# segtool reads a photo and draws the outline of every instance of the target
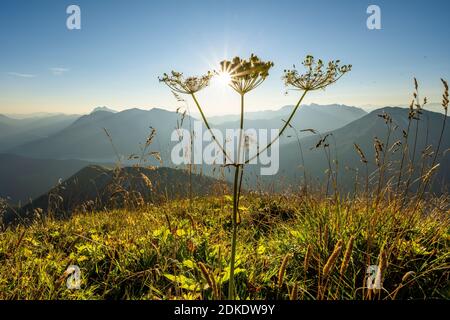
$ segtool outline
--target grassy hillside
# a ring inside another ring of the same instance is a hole
[[[431,199],[426,202],[399,209],[393,201],[367,207],[366,199],[349,199],[340,205],[316,195],[311,198],[299,196],[271,196],[248,194],[241,201],[241,210],[236,277],[239,299],[411,299],[450,298],[449,275],[450,267],[448,199]],[[48,218],[29,227],[18,227],[0,234],[0,299],[225,299],[228,283],[228,269],[231,198],[226,196],[171,201],[158,206],[147,205],[135,210],[117,210],[76,214],[68,220],[56,220]],[[380,265],[384,289],[376,291],[364,289],[366,267],[372,264]],[[73,263],[81,268],[81,290],[70,290],[66,288],[64,271]]]
[[[133,209],[145,203],[159,203],[166,200],[209,195],[227,187],[227,184],[213,178],[196,173],[189,174],[187,171],[163,167],[133,167],[113,168],[96,165],[88,165],[64,181],[59,183],[44,194],[38,197],[19,208],[9,208],[8,212],[3,214],[3,223],[6,225],[18,223],[27,224],[38,216],[50,214],[56,217],[68,217],[74,212],[80,211],[84,212],[98,210],[127,207]]]
[[[249,166],[247,170],[248,184],[255,185],[255,181],[262,180],[278,183],[281,190],[288,184],[300,183],[306,179],[309,185],[316,180],[325,183],[334,176],[340,191],[354,192],[356,180],[362,188],[364,183],[366,168],[355,149],[355,143],[360,147],[367,159],[368,172],[371,176],[370,183],[372,187],[377,184],[378,167],[374,142],[377,137],[384,146],[382,153],[385,160],[384,170],[386,183],[395,186],[401,164],[402,155],[406,154],[406,159],[412,159],[411,166],[415,167],[414,182],[409,186],[414,191],[417,187],[418,178],[425,173],[431,163],[438,143],[442,128],[442,124],[445,118],[442,114],[428,111],[421,109],[420,121],[413,121],[410,126],[410,133],[407,143],[403,134],[408,130],[409,116],[409,109],[388,107],[374,111],[355,121],[339,129],[327,132],[317,132],[313,135],[297,140],[298,126],[296,132],[292,128],[289,132],[292,143],[280,146],[280,170],[277,176],[262,177],[258,174],[259,166]],[[448,193],[450,181],[450,159],[449,154],[446,150],[450,150],[450,140],[444,137],[450,137],[450,127],[446,125],[440,147],[441,152],[436,159],[440,164],[430,188],[435,193]],[[388,126],[382,116],[387,115],[392,118],[392,123]],[[325,141],[317,148],[318,142],[324,137]],[[408,146],[407,153],[401,149]],[[450,118],[447,116],[445,121],[449,122]],[[418,136],[414,136],[417,127]]]

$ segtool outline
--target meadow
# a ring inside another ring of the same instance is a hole
[[[367,203],[364,197],[337,202],[315,195],[274,195],[249,193],[241,199],[236,267],[237,299],[450,299],[449,274],[449,233],[448,198],[439,198],[398,209],[395,202],[384,202],[367,210]],[[137,210],[116,210],[101,212],[75,214],[69,221],[47,218],[28,227],[20,226],[0,234],[0,299],[225,299],[229,281],[229,244],[231,196],[226,196],[174,201],[159,205],[146,205]],[[79,265],[81,272],[81,289],[67,290],[65,269],[70,265]],[[382,290],[367,289],[367,265],[379,265],[382,278]]]

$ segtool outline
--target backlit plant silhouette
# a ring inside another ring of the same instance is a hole
[[[236,57],[231,60],[225,60],[221,62],[219,71],[209,72],[205,75],[197,77],[184,77],[182,73],[173,71],[169,74],[164,74],[159,80],[164,83],[174,92],[191,96],[200,113],[206,127],[211,133],[213,140],[217,143],[227,159],[231,162],[235,169],[234,175],[232,224],[230,270],[228,292],[228,299],[235,299],[235,279],[234,274],[235,270],[237,235],[239,202],[244,165],[248,163],[270,148],[285,131],[308,92],[323,89],[339,80],[345,74],[351,70],[351,65],[340,66],[339,60],[331,61],[325,65],[322,60],[315,60],[313,56],[308,55],[302,63],[306,70],[303,74],[295,69],[285,70],[282,78],[287,88],[303,92],[298,101],[276,137],[266,146],[260,149],[257,154],[245,161],[241,161],[241,152],[243,140],[242,132],[244,127],[245,95],[260,86],[269,75],[269,70],[274,66],[273,62],[263,61],[253,53],[248,60]],[[213,133],[211,127],[195,94],[209,85],[211,78],[215,75],[224,75],[229,79],[228,85],[241,96],[240,129],[237,160],[231,159]]]

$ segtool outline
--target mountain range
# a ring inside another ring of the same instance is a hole
[[[54,114],[48,116],[38,115],[31,117],[18,119],[5,116],[6,115],[0,115],[0,152],[3,152],[16,146],[25,144],[39,139],[43,139],[56,133],[62,130],[77,120],[81,116],[77,115],[66,115],[62,114],[52,115]]]
[[[31,158],[10,154],[0,154],[0,198],[6,199],[13,204],[24,204],[33,199],[45,193],[60,182],[68,178],[83,168],[92,163],[76,159],[68,160],[40,159]]]
[[[156,108],[150,110],[130,109],[116,113],[106,109],[97,109],[89,115],[82,116],[63,129],[50,135],[10,148],[5,152],[35,158],[64,159],[79,159],[87,161],[106,162],[116,161],[118,153],[124,158],[140,152],[139,144],[145,142],[152,128],[156,129],[157,136],[152,146],[153,150],[160,151],[164,164],[170,163],[170,150],[174,143],[170,139],[172,132],[178,126],[189,129],[195,118],[185,116],[181,122],[181,114]],[[318,130],[331,130],[336,129],[367,114],[363,110],[353,107],[334,105],[325,106],[309,105],[301,107],[293,120],[292,125],[299,128],[308,128],[313,126]],[[290,105],[277,111],[265,111],[260,115],[252,112],[250,119],[246,121],[246,128],[260,128],[271,129],[280,128],[283,124],[283,118],[287,117],[292,108]],[[215,127],[223,131],[228,128],[237,128],[240,121],[236,121],[226,115],[221,121],[214,117],[218,124]],[[112,144],[105,132],[105,128],[112,140]],[[269,113],[274,117],[268,117]],[[286,142],[283,137],[282,143]]]
[[[386,150],[391,149],[386,160],[392,162],[386,173],[387,179],[398,170],[401,158],[401,149],[404,145],[403,130],[407,131],[408,121],[408,109],[396,107],[386,107],[374,111],[369,114],[338,129],[303,138],[280,147],[280,170],[277,176],[265,179],[295,185],[299,185],[303,177],[303,162],[305,167],[308,181],[324,181],[327,176],[326,172],[330,166],[326,155],[323,146],[328,145],[332,170],[336,171],[336,164],[339,169],[338,183],[347,190],[354,188],[356,169],[361,179],[365,174],[365,168],[355,148],[355,143],[360,147],[368,161],[369,173],[375,172],[377,168],[375,158],[374,138],[377,138],[384,144],[381,158]],[[423,110],[419,121],[412,120],[408,142],[408,153],[413,157],[414,142],[416,141],[415,166],[420,166],[422,157],[427,158],[427,164],[431,164],[434,153],[426,157],[423,151],[429,146],[435,151],[441,132],[444,115],[439,113]],[[441,163],[433,187],[434,192],[448,192],[450,180],[450,158],[446,150],[450,149],[450,127],[446,126],[436,163]],[[392,119],[394,129],[389,136],[389,145],[387,125],[381,115],[388,114]],[[322,137],[327,137],[321,146],[316,148]],[[249,181],[256,175],[253,167],[253,174],[249,172]],[[415,135],[417,125],[418,129],[417,141]],[[303,153],[303,161],[301,155],[300,148]],[[449,120],[447,116],[447,125]]]
[[[157,132],[147,152],[160,151],[163,167],[175,167],[170,159],[170,151],[176,142],[170,140],[171,133],[178,127],[189,129],[195,118],[187,116],[182,119],[181,114],[157,108],[149,110],[133,109],[117,112],[105,107],[100,107],[85,115],[53,115],[16,119],[0,115],[0,149],[4,154],[0,155],[0,198],[9,198],[11,203],[25,203],[30,199],[38,199],[59,182],[64,181],[87,166],[94,164],[111,167],[118,162],[123,166],[135,165],[132,155],[141,154],[143,147],[153,128]],[[299,185],[303,177],[303,161],[308,180],[323,180],[326,176],[325,171],[330,167],[323,148],[315,148],[320,138],[325,136],[333,168],[339,167],[339,184],[347,189],[354,184],[355,168],[361,173],[365,170],[355,150],[354,143],[359,145],[369,160],[368,166],[371,172],[375,170],[373,141],[375,136],[385,143],[387,130],[381,114],[390,114],[397,129],[390,136],[389,146],[402,139],[402,132],[408,125],[408,109],[395,107],[381,108],[368,114],[362,109],[340,105],[319,106],[314,104],[301,106],[291,124],[297,130],[298,138],[293,129],[287,130],[280,142],[280,169],[278,175],[271,177],[258,177],[259,166],[248,166],[244,182],[246,187],[255,187],[260,180],[272,183]],[[412,121],[411,133],[415,131],[415,124],[420,124],[415,159],[420,159],[427,144],[436,146],[442,124],[443,114],[423,110],[420,122]],[[293,107],[286,106],[281,109],[247,113],[245,128],[279,128]],[[441,170],[434,186],[435,190],[448,188],[449,164],[448,156],[441,159]],[[238,127],[237,115],[212,117],[213,126],[222,130]],[[447,126],[440,152],[449,148],[450,130]],[[213,175],[215,169],[204,166],[199,170],[208,175]],[[157,159],[153,159],[145,165],[161,165]],[[397,164],[400,152],[390,156]],[[299,131],[305,129],[315,129],[304,132]],[[300,150],[303,154],[302,162]]]
[[[363,109],[356,107],[338,104],[324,105],[320,105],[312,103],[312,104],[300,106],[294,120],[301,121],[307,123],[310,121],[315,121],[319,120],[318,116],[322,115],[326,123],[330,124],[334,127],[339,127],[364,115],[367,113]],[[267,110],[252,112],[245,112],[245,120],[261,120],[280,119],[289,116],[294,107],[293,105],[287,105],[275,110]],[[236,114],[228,115],[216,116],[210,117],[210,122],[216,124],[221,124],[229,122],[238,122],[240,119],[240,115]],[[334,124],[329,121],[330,119],[341,122],[340,123]]]
[[[139,206],[147,202],[156,203],[165,200],[189,197],[204,196],[227,188],[227,184],[216,179],[195,173],[191,175],[186,171],[164,167],[158,168],[129,167],[112,169],[96,165],[88,165],[69,178],[59,183],[44,194],[20,208],[9,210],[3,217],[3,222],[6,226],[18,220],[24,221],[33,219],[37,215],[50,214],[56,218],[67,217],[75,211],[90,211],[110,209],[126,206]]]

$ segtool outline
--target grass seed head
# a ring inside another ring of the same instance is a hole
[[[339,240],[336,244],[332,253],[328,259],[322,271],[324,277],[327,277],[329,274],[332,268],[333,268],[342,248],[342,240]]]

